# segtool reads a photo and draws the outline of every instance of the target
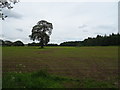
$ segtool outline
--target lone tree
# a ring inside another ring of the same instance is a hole
[[[36,40],[40,41],[41,48],[43,48],[46,44],[47,46],[47,44],[49,41],[50,36],[52,32],[53,27],[52,23],[50,23],[44,20],[42,20],[38,22],[37,25],[34,26],[32,30],[32,34],[30,35],[29,36],[31,40],[35,41]]]

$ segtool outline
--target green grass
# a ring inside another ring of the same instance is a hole
[[[5,75],[3,77],[3,88],[60,88],[63,86],[59,84],[60,83],[51,78],[51,76],[42,71],[40,71],[36,73],[23,73],[25,74],[21,73],[5,73]]]
[[[15,73],[11,72],[7,73],[4,73],[3,80],[3,86],[1,87],[6,88],[67,88],[71,87],[78,88],[118,88],[116,87],[112,83],[106,82],[98,81],[91,79],[88,78],[79,80],[80,79],[74,79],[66,77],[59,76],[53,75],[48,74],[46,71],[42,70],[39,70],[41,71],[30,73]]]
[[[118,46],[107,46],[99,47],[101,46],[98,46],[94,47],[45,47],[45,49],[39,49],[39,47],[3,47],[2,50],[3,57],[2,60],[3,72],[5,73],[10,72],[15,73],[17,74],[18,72],[22,73],[17,75],[20,75],[23,73],[29,77],[28,73],[32,73],[43,69],[47,69],[48,73],[51,75],[57,75],[61,77],[62,76],[72,78],[76,78],[80,80],[82,79],[84,84],[77,82],[71,81],[71,83],[66,83],[65,81],[65,86],[63,85],[65,87],[98,87],[113,87],[113,86],[117,87],[118,83],[118,58]],[[92,79],[93,80],[93,83],[89,83],[92,82],[92,81],[88,79]],[[57,83],[60,85],[62,84]],[[97,83],[98,81],[98,85]]]

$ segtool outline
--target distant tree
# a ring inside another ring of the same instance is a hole
[[[66,42],[60,43],[60,46],[80,46],[80,41],[70,41]]]
[[[6,40],[8,41],[4,41],[4,45],[7,46],[12,46],[13,44],[13,42]]]
[[[21,41],[15,41],[13,44],[13,46],[24,46],[24,43]]]
[[[120,44],[120,34],[118,33],[116,34],[112,33],[112,34],[108,36],[106,35],[103,36],[97,35],[98,36],[94,38],[88,37],[89,38],[82,40],[84,41],[74,41],[64,42],[59,45],[62,46],[119,46]]]
[[[52,32],[53,27],[52,23],[50,23],[44,20],[42,20],[38,22],[37,25],[34,26],[32,30],[32,34],[28,36],[30,37],[30,39],[34,41],[35,40],[41,41],[40,42],[41,48],[43,48],[46,44],[47,46],[48,41],[49,43],[49,38]]]
[[[58,44],[56,44],[50,43],[52,44],[47,44],[47,46],[58,46]]]
[[[28,46],[39,46],[39,43],[31,42],[33,43],[28,43]]]
[[[28,46],[35,46],[36,43],[34,42],[32,43],[28,43]]]
[[[11,5],[12,2],[14,4],[19,2],[19,0],[0,0],[0,18],[3,20],[8,16],[4,15],[3,11],[2,13],[2,8],[6,8],[11,9],[13,8]]]

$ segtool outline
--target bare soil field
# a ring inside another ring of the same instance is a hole
[[[47,47],[44,49],[40,49],[37,47],[3,47],[2,50],[3,51],[2,56],[3,56],[2,60],[3,72],[30,72],[37,71],[42,69],[46,69],[49,73],[66,76],[77,78],[84,78],[88,77],[89,78],[93,78],[97,80],[109,80],[116,81],[118,77],[118,47]]]

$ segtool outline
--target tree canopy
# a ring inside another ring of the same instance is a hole
[[[21,41],[15,41],[13,44],[13,46],[24,46],[23,42]]]
[[[0,18],[3,20],[8,16],[4,15],[4,13],[2,11],[3,8],[12,9],[14,7],[10,5],[13,4],[11,3],[15,4],[19,2],[19,0],[0,0]]]
[[[115,34],[113,33],[108,36],[104,35],[106,36],[97,35],[95,38],[89,37],[88,38],[83,40],[84,41],[74,41],[64,42],[59,45],[62,46],[116,46],[120,45],[120,34],[119,33]]]
[[[24,46],[24,43],[23,42],[18,40],[18,41],[13,42],[8,40],[2,41],[4,40],[0,40],[0,46]]]
[[[43,48],[43,46],[47,45],[47,44],[49,41],[50,36],[52,32],[53,27],[52,23],[50,23],[44,20],[42,20],[38,22],[37,25],[35,25],[32,29],[32,34],[30,35],[29,36],[31,40],[35,41],[36,40],[40,41],[41,48]]]

